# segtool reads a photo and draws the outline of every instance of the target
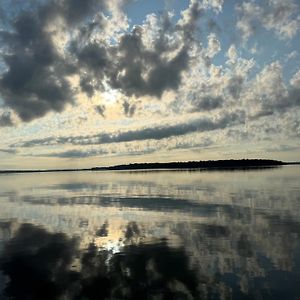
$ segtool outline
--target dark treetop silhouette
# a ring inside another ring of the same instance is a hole
[[[264,159],[244,159],[240,160],[220,160],[198,161],[179,162],[157,163],[137,163],[125,165],[120,165],[105,167],[97,167],[91,169],[93,170],[125,170],[148,169],[212,169],[239,169],[257,167],[268,167],[284,165],[285,163],[281,161]]]

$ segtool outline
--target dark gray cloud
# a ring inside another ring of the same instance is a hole
[[[45,11],[41,7],[36,14],[30,11],[21,13],[13,22],[12,26],[13,30],[1,31],[0,36],[1,43],[7,48],[6,54],[2,57],[8,69],[0,76],[0,82],[1,94],[4,100],[5,105],[14,110],[23,121],[30,121],[35,118],[44,116],[50,110],[61,112],[66,104],[72,102],[72,92],[68,82],[64,77],[70,73],[66,63],[62,58],[57,51],[51,39],[51,35],[46,29],[46,22]]]
[[[190,60],[189,50],[191,46],[196,30],[196,24],[203,10],[200,4],[195,2],[186,12],[186,17],[177,24],[173,24],[167,15],[163,15],[160,20],[161,26],[159,32],[154,39],[152,48],[147,47],[144,43],[143,37],[148,34],[147,30],[141,26],[136,26],[129,32],[122,35],[117,44],[112,45],[96,42],[87,43],[83,45],[79,39],[73,43],[72,52],[79,64],[79,71],[85,74],[81,83],[82,90],[90,96],[94,94],[96,90],[101,90],[102,86],[102,80],[106,79],[109,85],[113,88],[119,90],[128,96],[141,96],[148,95],[160,98],[165,90],[176,90],[179,86],[181,82],[181,75],[183,71],[187,70]],[[170,40],[171,35],[181,38],[176,42]],[[85,75],[88,73],[94,75],[93,77]]]
[[[294,107],[299,107],[300,105],[300,89],[298,88],[291,88],[291,89],[287,91],[287,95],[286,96],[278,95],[273,96],[273,98],[267,99],[262,103],[259,111],[255,114],[251,116],[250,115],[250,119],[254,120],[262,117],[271,116],[275,114],[281,114],[289,110]]]
[[[34,139],[22,143],[20,144],[13,144],[10,146],[14,147],[19,146],[24,147],[28,148],[26,147],[43,146],[48,146],[57,144],[57,139],[54,137],[46,137],[48,138]],[[67,142],[67,139],[66,140]]]
[[[272,113],[279,112],[284,112],[293,107],[295,107],[300,106],[300,89],[292,89],[288,91],[287,96],[283,97],[277,96],[279,97],[274,98],[274,102],[269,102],[265,101],[262,105],[262,109],[261,113],[263,113],[264,112],[267,116],[271,111]]]
[[[14,125],[14,124],[11,117],[11,113],[9,112],[5,112],[1,114],[0,115],[0,127],[10,127]]]
[[[66,137],[51,137],[40,139],[35,139],[12,145],[10,147],[25,147],[43,146],[67,144],[76,145],[91,145],[106,144],[127,142],[151,140],[161,140],[167,138],[178,136],[182,136],[190,133],[211,131],[241,124],[245,122],[245,113],[240,111],[232,113],[229,113],[215,120],[213,120],[206,118],[199,118],[188,122],[162,126],[131,130],[125,132],[111,133],[102,133],[93,135]]]
[[[241,76],[234,76],[230,78],[228,85],[228,91],[231,96],[235,99],[237,99],[240,97],[240,93],[241,93],[244,81],[244,78]]]
[[[89,97],[93,96],[95,92],[103,89],[103,83],[102,81],[112,66],[111,58],[109,56],[108,52],[107,45],[103,44],[99,44],[95,42],[88,43],[83,46],[80,46],[81,41],[80,39],[76,41],[73,41],[70,47],[70,53],[74,56],[76,60],[76,64],[77,72],[81,74],[80,85],[82,91],[86,93]]]
[[[144,27],[136,26],[129,32],[123,34],[117,42],[109,44],[103,40],[96,39],[93,33],[103,29],[109,21],[104,15],[114,13],[108,11],[107,0],[52,0],[44,2],[38,2],[29,9],[24,6],[10,21],[10,28],[5,25],[0,33],[3,52],[2,59],[7,68],[0,76],[0,82],[1,94],[5,104],[17,113],[21,120],[28,122],[36,118],[42,117],[50,111],[62,112],[67,104],[74,102],[75,91],[71,89],[67,76],[73,74],[80,75],[80,89],[90,97],[102,90],[104,82],[128,96],[139,96],[148,95],[160,98],[165,90],[176,90],[180,85],[182,72],[188,68],[190,60],[189,50],[195,35],[198,19],[204,11],[200,2],[193,1],[178,24],[172,23],[167,14],[162,16],[159,34],[154,38],[153,45],[151,49],[145,45],[143,37],[148,34]],[[76,34],[70,34],[71,40],[64,50],[64,55],[59,51],[53,40],[54,31],[49,30],[59,17],[66,22],[62,29],[70,33],[74,32],[74,27],[78,29]],[[129,116],[133,115],[135,106],[132,105],[127,109],[124,105],[124,113]],[[174,38],[172,43],[170,38],[172,34]]]
[[[179,23],[176,27],[183,31],[185,38],[190,41],[193,40],[195,31],[197,27],[198,22],[200,18],[200,17],[204,15],[204,10],[201,2],[199,1],[191,1],[191,2],[188,9],[182,13],[185,15],[183,21]]]
[[[277,107],[278,110],[283,110],[283,111],[291,107],[293,107],[300,106],[300,88],[292,88],[289,92],[287,97],[282,99],[278,104]]]
[[[71,150],[60,152],[52,152],[44,154],[35,154],[32,156],[43,157],[49,157],[68,158],[82,158],[96,156],[100,156],[104,154],[106,154],[109,152],[102,150],[86,150],[86,151],[74,149],[75,150]]]
[[[110,152],[106,150],[101,149],[99,150],[93,149],[95,150],[89,150],[75,149],[59,152],[52,152],[41,154],[24,154],[23,156],[45,157],[66,158],[71,158],[69,159],[78,158],[83,158],[90,157],[107,155],[112,156],[134,156],[145,155],[153,153],[157,151],[157,149],[153,148],[145,148],[147,149],[135,150],[131,150],[123,152],[113,150]],[[10,153],[16,153],[16,150],[14,150],[0,149],[0,151]]]
[[[257,105],[257,110],[251,114],[250,119],[255,119],[266,116],[270,116],[276,114],[282,114],[294,108],[295,109],[300,106],[300,91],[299,84],[297,84],[297,73],[290,81],[289,87],[284,81],[283,66],[277,61],[266,66],[256,77],[248,91],[248,95]]]
[[[161,38],[158,39],[153,50],[147,49],[143,43],[142,38],[143,32],[141,27],[135,27],[131,33],[122,35],[119,44],[111,49],[111,53],[116,53],[114,57],[115,62],[110,64],[111,68],[107,74],[109,83],[113,88],[118,89],[129,96],[133,95],[138,96],[149,95],[157,97],[161,97],[164,91],[169,90],[177,90],[181,81],[181,73],[188,68],[189,58],[188,48],[184,44],[175,56],[170,59],[166,58],[173,49],[167,43],[161,48]]]
[[[70,26],[75,24],[83,21],[88,17],[96,12],[102,11],[105,10],[106,6],[106,0],[65,0],[61,1],[53,1],[56,5],[57,11],[58,9],[57,13],[62,15]]]
[[[95,107],[95,111],[100,114],[104,119],[105,117],[105,113],[106,107],[103,105],[96,105]]]
[[[215,96],[203,96],[205,97],[201,97],[194,100],[192,104],[193,106],[192,110],[193,112],[200,111],[207,111],[222,107],[224,100],[221,96],[213,97]]]
[[[122,105],[123,106],[124,114],[128,117],[132,117],[134,114],[136,109],[136,105],[134,104],[131,105],[128,101],[125,100]]]
[[[15,149],[10,149],[0,148],[0,152],[11,154],[16,154],[17,152],[17,150]]]
[[[5,72],[0,76],[0,82],[1,94],[4,100],[4,104],[14,110],[23,121],[27,122],[44,115],[51,110],[61,112],[65,107],[67,103],[73,103],[74,95],[66,76],[75,72],[79,67],[69,63],[68,58],[64,57],[58,52],[57,47],[54,43],[52,38],[53,32],[49,30],[49,26],[55,23],[58,16],[64,19],[67,27],[70,26],[69,30],[73,29],[72,27],[88,19],[91,15],[99,12],[105,9],[106,0],[51,0],[42,4],[38,2],[30,10],[22,9],[10,22],[11,28],[7,27],[0,32],[0,40],[2,44],[3,52],[2,58],[7,68]],[[78,56],[82,64],[89,64],[92,59],[94,64],[97,58],[99,47],[96,50],[91,47],[86,49]],[[83,77],[81,80],[81,86],[84,91],[91,95],[93,91],[87,79]]]

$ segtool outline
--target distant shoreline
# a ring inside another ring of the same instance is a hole
[[[0,170],[0,174],[21,173],[39,173],[62,172],[96,171],[100,171],[143,170],[147,171],[156,170],[195,170],[199,169],[204,170],[244,170],[262,168],[267,168],[278,167],[286,165],[293,165],[300,164],[300,162],[284,162],[276,160],[262,159],[242,159],[238,160],[220,160],[198,161],[177,162],[159,163],[138,163],[126,164],[102,167],[83,168],[75,169],[70,168],[68,169],[49,169],[21,170]]]

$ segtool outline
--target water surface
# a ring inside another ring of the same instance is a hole
[[[201,299],[300,299],[300,168],[296,166],[287,166],[281,168],[245,171],[204,172],[196,171],[110,172],[81,172],[14,174],[0,175],[0,299]]]

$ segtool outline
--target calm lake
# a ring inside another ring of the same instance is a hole
[[[79,172],[12,174],[0,175],[0,299],[140,299],[300,299],[300,166],[286,166],[278,168],[244,171],[184,171],[112,172]]]

